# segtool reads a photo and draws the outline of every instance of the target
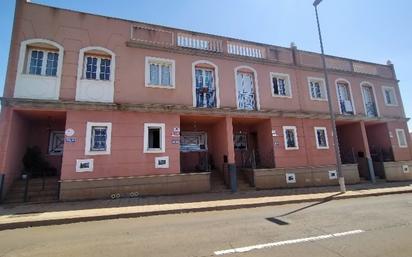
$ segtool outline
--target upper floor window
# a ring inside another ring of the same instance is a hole
[[[291,88],[289,76],[288,74],[275,73],[271,73],[272,92],[272,96],[289,97],[291,97]]]
[[[351,91],[348,83],[343,81],[339,81],[338,83],[337,81],[337,90],[339,103],[340,109],[342,114],[350,115],[354,115],[354,109],[352,101]]]
[[[200,68],[195,68],[196,93],[196,107],[216,107],[216,94],[214,74],[214,70],[206,68],[202,68],[198,67]]]
[[[145,80],[147,88],[148,87],[174,88],[175,88],[175,60],[164,59],[152,57],[146,57],[145,74],[146,72]]]
[[[373,117],[378,117],[378,111],[375,99],[375,95],[373,85],[367,82],[362,82],[361,85],[362,94],[366,116]]]
[[[296,126],[285,126],[283,127],[284,137],[285,149],[288,150],[295,150],[299,149],[298,142]]]
[[[396,96],[395,89],[392,87],[382,87],[382,89],[384,97],[385,105],[390,106],[397,106],[398,104]]]
[[[105,57],[100,56],[96,56],[88,54],[85,54],[84,71],[84,78],[86,79],[97,80],[110,80],[111,66],[111,61],[110,57],[104,56]]]
[[[253,68],[246,66],[240,66],[235,69],[236,83],[236,87],[237,107],[238,109],[247,110],[253,110],[260,109],[259,100],[257,81],[257,72]]]
[[[408,146],[406,137],[405,132],[405,130],[403,129],[396,129],[396,133],[399,147],[402,148],[407,148]]]
[[[53,76],[57,76],[57,71],[59,54],[58,54],[57,50],[48,50],[37,48],[31,48],[29,51],[27,63],[27,73],[34,75]]]
[[[327,100],[327,96],[325,83],[324,79],[320,78],[312,78],[311,76],[308,80],[310,96],[311,100],[321,100],[325,101]]]
[[[86,136],[86,140],[85,155],[91,155],[110,154],[111,138],[111,123],[103,123],[87,122]]]

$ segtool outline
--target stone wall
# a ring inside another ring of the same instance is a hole
[[[254,176],[253,175],[254,184],[257,189],[291,188],[296,187],[324,186],[333,185],[338,185],[338,178],[330,179],[329,176],[329,171],[336,170],[336,166],[319,166],[317,167],[309,167],[293,168],[289,169],[285,168],[263,169],[257,169],[253,170]],[[345,184],[354,184],[359,183],[360,179],[359,176],[357,164],[342,165],[342,171],[345,178]],[[296,182],[294,183],[287,183],[286,174],[294,174]],[[251,171],[245,171],[248,173]]]
[[[412,161],[398,161],[396,162],[385,162],[383,163],[385,175],[385,177],[387,181],[401,181],[412,180]]]
[[[95,179],[71,180],[66,180],[60,181],[60,200],[64,201],[71,200],[96,199],[107,199],[111,198],[112,194],[117,194],[121,197],[131,197],[131,192],[133,196],[158,195],[162,195],[185,194],[207,192],[210,191],[210,175],[209,171],[204,173],[171,174],[165,175],[144,176],[130,177],[122,177]]]

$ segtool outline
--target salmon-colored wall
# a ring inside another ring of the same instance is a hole
[[[334,153],[333,142],[330,124],[329,120],[305,119],[283,118],[272,118],[272,129],[276,131],[277,136],[273,137],[275,147],[275,151],[274,151],[276,167],[280,168],[285,167],[295,167],[310,166],[336,164],[336,159]],[[297,132],[299,150],[286,150],[285,148],[283,130],[283,126],[296,126]],[[329,149],[316,149],[316,143],[314,127],[326,127],[329,145]]]
[[[391,147],[391,142],[389,134],[388,127],[386,123],[382,123],[380,124],[376,124],[368,126],[366,128],[368,143],[371,150],[372,152],[375,148],[377,150],[382,149],[386,151],[388,151]]]
[[[407,124],[406,122],[402,122],[392,121],[394,122],[389,122],[387,123],[388,131],[393,135],[390,139],[393,151],[395,161],[407,160],[411,160],[412,156],[411,150],[412,145],[410,137],[408,135],[408,129]],[[408,148],[400,148],[398,142],[397,136],[396,133],[396,129],[404,129],[406,138],[408,144]]]
[[[69,179],[99,178],[104,177],[127,176],[169,174],[180,172],[179,148],[179,144],[171,144],[177,138],[172,136],[173,128],[180,128],[180,123],[179,116],[170,114],[119,112],[70,111],[67,114],[66,129],[71,128],[75,130],[75,135],[73,136],[77,141],[74,143],[65,143],[61,179]],[[86,122],[112,122],[111,149],[111,154],[107,155],[85,156],[85,148]],[[166,149],[165,153],[143,153],[143,145],[144,123],[165,123],[165,145]],[[76,159],[94,159],[94,172],[75,172]],[[160,156],[169,156],[170,167],[166,169],[155,169],[155,158]]]
[[[215,124],[212,129],[213,137],[211,138],[212,142],[212,146],[211,151],[212,156],[217,169],[223,173],[224,156],[228,156],[228,163],[234,163],[234,156],[233,139],[233,135],[232,118],[226,117]]]
[[[220,102],[222,107],[236,107],[235,75],[234,71],[236,67],[246,65],[256,70],[257,74],[256,79],[259,92],[261,109],[270,109],[294,111],[328,112],[327,102],[310,100],[307,76],[323,77],[322,72],[303,70],[297,66],[293,67],[278,66],[271,64],[260,64],[231,60],[212,56],[206,57],[174,53],[165,50],[153,50],[125,46],[130,37],[131,21],[109,18],[42,6],[19,1],[18,5],[10,55],[10,63],[7,76],[4,95],[10,98],[13,94],[20,41],[35,38],[51,39],[64,47],[64,58],[62,80],[60,92],[60,99],[71,100],[75,99],[77,69],[80,49],[89,46],[98,46],[107,48],[114,52],[116,57],[114,101],[118,103],[159,103],[180,104],[192,106],[192,63],[203,59],[214,63],[218,68],[220,92]],[[364,113],[363,102],[360,89],[360,82],[365,81],[371,82],[374,86],[380,113],[385,116],[404,116],[399,90],[395,80],[381,79],[359,74],[353,74],[330,72],[331,93],[336,111],[338,109],[335,80],[339,78],[344,78],[350,82],[357,113]],[[176,89],[145,88],[145,56],[174,59],[176,63]],[[292,98],[272,97],[270,72],[283,73],[289,74],[292,88]],[[388,107],[383,104],[382,86],[392,86],[396,89],[397,97],[400,103],[399,107]]]
[[[366,158],[368,157],[365,142],[362,137],[361,124],[357,122],[353,123],[342,125],[337,126],[338,138],[340,147],[341,155],[347,155],[352,157],[352,149],[353,147],[353,152],[355,156],[355,161],[358,156],[358,152],[363,152]]]
[[[0,129],[1,134],[0,135],[0,173],[5,174],[4,188],[2,192],[7,192],[14,180],[20,176],[22,170],[23,172],[23,166],[22,159],[25,153],[30,131],[29,123],[17,113],[10,108],[5,107],[1,113],[0,123],[2,127]]]

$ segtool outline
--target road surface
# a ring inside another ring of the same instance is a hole
[[[381,256],[412,257],[412,194],[401,194],[342,200],[319,203],[307,203],[233,210],[227,211],[216,211],[100,221],[0,231],[0,256],[37,256],[41,257],[76,256],[98,257],[107,256],[143,256],[191,257],[220,256],[230,257],[237,256],[282,256],[314,256],[318,257],[329,256]]]

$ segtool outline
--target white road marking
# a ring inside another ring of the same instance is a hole
[[[214,255],[221,255],[237,253],[249,252],[249,251],[267,248],[286,245],[315,241],[345,236],[357,234],[365,232],[364,230],[354,230],[350,231],[331,234],[322,235],[318,236],[304,238],[298,239],[288,240],[282,241],[263,244],[256,245],[244,247],[228,249],[226,250],[216,251],[215,250]]]

